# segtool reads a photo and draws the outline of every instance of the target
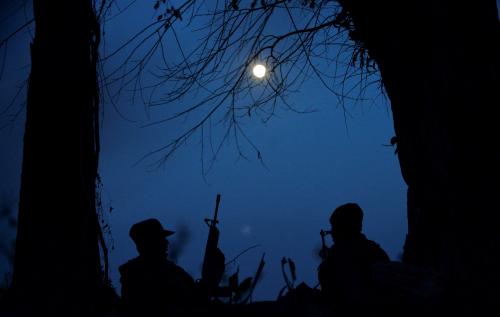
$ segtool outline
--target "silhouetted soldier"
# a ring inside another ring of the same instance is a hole
[[[169,241],[165,238],[175,233],[173,231],[165,230],[157,219],[147,219],[132,226],[129,233],[136,246],[139,256],[131,260],[119,267],[121,278],[121,292],[125,313],[130,316],[170,315],[180,315],[189,314],[201,301],[201,295],[193,278],[180,267],[167,259]]]
[[[326,259],[319,267],[319,279],[322,291],[327,301],[333,301],[338,308],[354,313],[360,313],[362,309],[371,306],[376,299],[372,291],[373,287],[370,275],[370,268],[374,263],[391,261],[385,251],[376,243],[366,238],[362,233],[362,226],[363,212],[359,205],[352,203],[347,203],[336,208],[330,217],[331,231],[334,244],[327,252]]]

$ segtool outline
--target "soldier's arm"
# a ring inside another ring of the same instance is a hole
[[[331,269],[330,264],[331,264],[328,258],[326,260],[322,261],[322,262],[318,267],[318,280],[320,284],[322,292],[329,292],[331,288]]]
[[[121,302],[120,309],[124,311],[125,312],[129,311],[133,306],[134,296],[134,287],[128,271],[127,273],[127,270],[120,267],[119,269],[120,273],[121,293]]]

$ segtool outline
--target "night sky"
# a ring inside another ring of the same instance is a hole
[[[282,109],[266,124],[257,118],[244,121],[245,129],[262,154],[265,167],[251,148],[243,148],[249,160],[239,157],[233,140],[224,145],[213,168],[203,176],[200,157],[200,141],[196,136],[176,152],[172,159],[158,169],[150,165],[147,160],[136,164],[142,156],[164,145],[190,123],[181,121],[147,128],[141,126],[161,118],[161,111],[145,111],[143,104],[131,102],[127,91],[116,106],[120,113],[108,102],[104,102],[101,130],[101,151],[99,172],[102,179],[102,198],[104,217],[111,227],[111,235],[106,236],[113,249],[110,254],[113,286],[120,288],[118,266],[137,255],[133,243],[128,236],[129,227],[136,222],[151,217],[159,218],[165,227],[174,230],[188,230],[189,241],[177,262],[195,278],[199,277],[208,229],[202,219],[212,217],[217,192],[222,195],[220,210],[220,246],[228,260],[252,245],[260,245],[241,256],[227,271],[229,275],[240,265],[240,278],[253,275],[263,252],[266,262],[263,280],[257,286],[254,299],[274,299],[283,285],[279,262],[284,255],[297,262],[298,282],[304,281],[310,286],[317,285],[316,270],[319,263],[320,229],[328,229],[328,218],[335,207],[346,202],[357,202],[365,212],[363,229],[368,238],[376,241],[386,250],[392,260],[399,260],[406,231],[406,192],[394,148],[387,146],[394,135],[390,105],[380,94],[379,86],[373,85],[366,92],[367,101],[347,105],[350,114],[346,116],[334,97],[312,77],[291,98],[296,106],[317,110],[311,113],[300,114]],[[15,106],[2,114],[0,136],[0,198],[3,205],[17,206],[22,156],[22,141],[25,111],[21,111],[13,123],[8,122],[16,111]],[[24,32],[9,43],[7,61],[0,87],[0,104],[3,111],[29,73],[29,32]],[[154,17],[152,7],[136,4],[121,15],[107,23],[103,56],[111,51]],[[4,20],[16,6],[2,2],[1,38],[23,20],[24,12]],[[188,30],[178,30],[185,41],[196,40]],[[1,272],[8,272],[7,262],[0,258]],[[104,65],[104,73],[113,67],[115,62],[111,60]],[[183,103],[188,104],[196,99],[195,94],[187,96]],[[4,236],[15,233],[2,229]]]

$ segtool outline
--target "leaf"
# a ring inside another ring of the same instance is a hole
[[[248,277],[239,285],[235,292],[234,301],[236,302],[240,301],[245,293],[249,292],[252,286],[252,277]]]
[[[283,277],[284,280],[287,288],[290,289],[292,288],[292,286],[288,278],[285,268],[285,266],[288,262],[287,258],[285,257],[283,257],[281,261],[281,269]]]
[[[288,262],[290,269],[292,277],[292,280],[295,281],[296,279],[296,266],[294,262],[289,258],[288,257]]]
[[[161,14],[157,17],[157,21],[159,21],[163,18],[163,14]]]
[[[256,274],[255,273],[255,278],[253,282],[252,288],[255,288],[256,284],[260,281],[260,279],[263,269],[265,265],[264,256],[265,258],[265,253],[264,253],[261,258]]]
[[[154,5],[154,9],[157,10],[159,8],[160,4],[160,3],[158,0]]]
[[[235,291],[238,289],[239,279],[238,274],[239,276],[239,266],[237,270],[234,274],[229,277],[229,282],[228,280],[229,288],[232,290],[230,291]]]
[[[249,290],[252,285],[252,281],[253,279],[252,277],[248,277],[242,281],[239,285],[237,289],[237,293],[242,293]]]
[[[284,293],[288,288],[287,286],[284,286],[280,291],[278,295],[278,299],[281,299],[282,298]]]

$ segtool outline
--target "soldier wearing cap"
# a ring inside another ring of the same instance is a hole
[[[367,239],[362,233],[362,226],[363,212],[357,203],[347,203],[336,208],[330,217],[331,233],[334,244],[328,251],[326,260],[319,266],[318,275],[323,294],[328,301],[334,301],[338,307],[346,309],[351,313],[359,312],[364,308],[371,305],[373,290],[370,274],[372,265],[379,262],[389,262],[390,260],[385,251],[375,242]]]
[[[166,238],[175,232],[165,229],[157,219],[148,219],[132,225],[129,234],[136,246],[139,256],[118,267],[121,275],[121,292],[125,313],[130,316],[147,316],[160,314],[177,315],[187,314],[197,300],[197,292],[196,285],[192,277],[180,267],[167,259],[169,242]]]

